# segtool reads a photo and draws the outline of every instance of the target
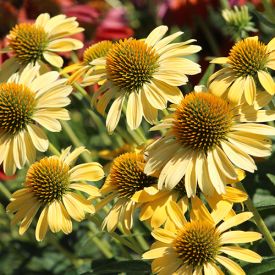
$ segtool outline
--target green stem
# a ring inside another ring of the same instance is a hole
[[[68,122],[64,121],[61,121],[62,128],[63,128],[67,135],[70,139],[75,147],[77,147],[84,146],[75,133],[72,129]],[[92,159],[90,155],[86,152],[84,152],[81,156],[85,162],[90,163],[88,162],[92,162]]]
[[[120,243],[129,248],[136,253],[140,255],[144,252],[143,251],[139,249],[139,248],[135,246],[130,242],[125,239],[116,233],[114,232],[109,232],[109,233],[113,238],[117,239]]]
[[[134,230],[134,233],[137,240],[141,247],[142,247],[143,251],[143,252],[149,249],[149,246],[147,242],[143,236],[143,232],[142,234],[140,230],[137,226]]]
[[[247,205],[248,210],[252,212],[254,216],[254,219],[258,228],[261,232],[263,235],[268,245],[272,251],[275,256],[275,242],[273,238],[264,221],[260,215],[258,211],[254,206],[252,201],[248,195],[248,198],[245,202],[246,207]],[[240,182],[238,185],[242,191],[246,192],[247,193],[244,187]]]
[[[55,147],[55,145],[50,142],[48,150],[53,154],[59,156],[60,154],[59,150]]]
[[[0,182],[0,192],[9,200],[10,200],[11,194],[11,193],[4,184],[5,183]]]

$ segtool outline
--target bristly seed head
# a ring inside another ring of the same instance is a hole
[[[120,197],[131,198],[134,194],[136,192],[145,188],[153,185],[157,183],[157,178],[146,175],[143,171],[141,167],[145,162],[142,154],[130,153],[125,153],[115,159],[113,163],[111,168],[109,177],[111,185],[115,187],[118,192]]]
[[[233,115],[231,111],[229,103],[223,99],[209,93],[197,93],[193,92],[184,97],[175,112],[174,123],[172,127],[172,131],[177,139],[183,146],[188,147],[194,150],[207,152],[220,144],[220,141],[226,138],[226,134],[230,131]]]
[[[50,203],[56,200],[61,200],[63,195],[69,190],[69,186],[70,182],[69,177],[69,166],[65,163],[60,160],[56,157],[45,157],[39,161],[32,164],[27,173],[25,185],[31,189],[31,191],[35,196],[41,203]]]
[[[112,48],[108,53],[106,57],[106,65],[107,75],[108,79],[112,81],[115,86],[128,92],[137,91],[146,83],[150,82],[154,73],[157,69],[159,67],[158,62],[159,56],[154,49],[147,45],[144,41],[132,39],[126,39],[115,44]]]
[[[182,230],[178,232],[178,236],[174,241],[173,247],[177,254],[179,259],[182,260],[183,264],[189,266],[195,267],[202,266],[206,263],[214,261],[216,255],[218,254],[220,246],[220,236],[215,229],[215,227],[207,222],[203,221],[193,221],[187,223]]]
[[[42,55],[49,42],[48,35],[43,28],[29,23],[22,23],[15,26],[10,32],[8,36],[9,40],[9,45],[13,50],[16,57],[20,63],[25,65],[29,63],[34,63],[37,61],[42,59]]]
[[[238,77],[255,76],[259,70],[264,70],[266,65],[268,54],[266,45],[259,41],[251,39],[245,39],[236,43],[230,51],[228,59],[232,69],[237,73]]]
[[[35,94],[27,87],[21,84],[11,83],[1,83],[0,86],[0,129],[12,135],[16,134],[20,131],[25,129],[27,125],[31,122],[33,113],[36,105]]]
[[[113,44],[111,41],[107,40],[106,41],[102,41],[92,45],[84,51],[83,58],[84,62],[88,64],[94,60],[98,58],[106,56],[106,55],[113,45]]]

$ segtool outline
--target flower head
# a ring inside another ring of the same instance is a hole
[[[85,86],[104,81],[104,85],[94,95],[93,101],[100,113],[104,113],[107,106],[114,98],[114,100],[108,113],[106,122],[108,131],[112,133],[119,121],[124,100],[128,99],[126,114],[127,122],[131,129],[135,129],[140,125],[143,115],[150,124],[157,120],[157,110],[166,108],[167,102],[177,103],[181,100],[182,96],[181,92],[177,86],[184,85],[188,81],[187,74],[193,75],[200,72],[200,66],[186,58],[183,57],[197,52],[201,49],[199,46],[187,45],[195,40],[177,43],[170,43],[175,39],[180,36],[183,32],[178,32],[167,37],[163,38],[168,29],[166,26],[160,26],[152,31],[146,39],[142,40],[137,40],[132,38],[121,40],[113,45],[111,49],[107,54],[105,58],[98,59],[93,62],[94,65],[98,65],[98,69],[93,71],[93,75],[86,78],[82,84]]]
[[[36,155],[36,150],[43,152],[47,150],[48,146],[48,140],[43,128],[53,132],[58,132],[62,129],[59,120],[69,120],[69,112],[63,108],[71,102],[68,96],[72,90],[71,86],[65,85],[66,79],[58,79],[59,75],[58,72],[48,72],[39,76],[39,66],[28,65],[20,74],[17,73],[11,76],[7,82],[0,83],[0,149],[1,155],[0,160],[0,164],[3,163],[3,167],[6,174],[10,175],[14,174],[16,168],[22,168],[26,162],[33,163]]]
[[[274,60],[275,54],[275,37],[266,45],[258,40],[258,37],[250,37],[237,42],[231,49],[228,57],[221,57],[213,60],[210,62],[224,65],[225,67],[212,75],[209,79],[209,88],[215,94],[219,96],[223,95],[229,98],[232,102],[239,103],[245,100],[249,105],[253,104],[256,98],[256,92],[258,88],[263,89],[267,92],[272,95],[275,93],[275,84],[268,70],[275,70],[275,64]]]
[[[231,209],[230,206],[223,209],[224,211],[214,212],[210,213],[198,198],[192,199],[192,208],[189,222],[184,216],[186,209],[181,208],[178,204],[172,203],[168,210],[168,214],[174,227],[155,229],[152,234],[156,241],[148,252],[143,254],[143,259],[153,259],[152,266],[152,272],[159,274],[203,274],[207,275],[216,274],[224,274],[218,265],[221,265],[234,274],[245,274],[242,268],[237,263],[223,255],[225,254],[244,261],[255,263],[261,262],[261,256],[254,252],[236,245],[238,243],[246,243],[255,241],[261,239],[261,234],[254,232],[227,230],[248,220],[253,216],[251,212],[244,212],[231,217],[221,222]]]
[[[20,222],[19,234],[24,234],[30,225],[37,212],[41,209],[35,232],[36,238],[39,242],[43,239],[49,227],[52,232],[59,232],[61,229],[66,235],[72,231],[72,223],[71,218],[77,221],[82,221],[85,217],[85,212],[94,213],[95,209],[91,203],[90,199],[100,196],[99,190],[94,186],[80,181],[97,181],[103,178],[104,174],[101,164],[95,162],[82,164],[72,167],[73,163],[81,153],[85,151],[84,147],[80,147],[71,152],[69,147],[62,152],[60,156],[45,157],[31,165],[27,173],[24,188],[17,191],[11,196],[11,201],[7,207],[7,211],[16,213],[12,221],[13,224]],[[89,200],[79,194],[72,192],[76,190],[87,193],[90,197]]]
[[[64,15],[58,15],[51,18],[49,14],[45,13],[38,16],[35,23],[21,23],[17,25],[12,29],[7,37],[8,39],[8,47],[15,58],[13,62],[24,66],[31,63],[33,64],[39,61],[45,61],[56,67],[62,67],[63,63],[62,58],[55,52],[66,52],[82,48],[83,46],[82,42],[76,39],[66,37],[83,31],[83,28],[78,27],[78,24],[75,17],[67,17]]]
[[[158,183],[160,189],[164,186],[169,189],[173,189],[185,175],[185,186],[188,197],[196,195],[197,182],[203,193],[207,195],[212,194],[214,188],[220,194],[225,193],[225,184],[237,179],[236,167],[251,172],[257,169],[254,160],[249,156],[264,157],[271,155],[271,140],[266,136],[271,135],[275,135],[275,129],[270,126],[258,123],[273,120],[275,115],[274,111],[258,110],[269,101],[271,97],[267,94],[260,94],[253,106],[245,105],[235,106],[226,100],[208,92],[192,92],[184,97],[181,102],[175,108],[175,112],[158,125],[151,129],[156,130],[168,128],[168,132],[165,133],[163,138],[157,140],[146,149],[147,162],[144,171],[148,175],[160,172]]]
[[[62,70],[62,73],[68,73],[72,72],[74,73],[70,76],[69,81],[71,82],[78,81],[81,77],[85,83],[85,78],[91,76],[92,73],[94,69],[94,65],[91,64],[93,60],[97,59],[98,58],[105,57],[108,52],[111,48],[113,44],[110,40],[105,40],[92,45],[85,50],[83,54],[83,61],[79,63],[73,64],[69,66]]]
[[[145,161],[142,154],[136,153],[126,153],[115,158],[111,167],[110,172],[101,190],[102,194],[109,194],[97,208],[100,208],[104,204],[116,197],[118,199],[103,222],[103,229],[106,225],[108,231],[113,231],[119,222],[121,222],[124,229],[127,233],[131,229],[133,222],[133,213],[138,204],[131,198],[135,195],[135,193],[157,183],[157,178],[144,174],[143,169]]]

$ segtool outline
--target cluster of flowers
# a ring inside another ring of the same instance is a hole
[[[253,157],[268,157],[271,153],[271,140],[268,136],[275,135],[275,128],[262,123],[275,120],[275,111],[262,109],[270,102],[275,91],[275,84],[268,70],[275,70],[275,37],[266,45],[253,36],[237,42],[231,50],[228,57],[217,58],[211,61],[224,67],[210,77],[208,87],[196,86],[192,92],[184,96],[178,87],[188,83],[188,76],[200,73],[200,66],[186,57],[201,50],[201,46],[191,45],[195,40],[172,42],[183,34],[179,32],[164,37],[169,28],[160,26],[153,30],[146,39],[139,40],[131,38],[116,42],[106,41],[91,45],[83,54],[83,61],[64,68],[59,72],[50,68],[62,68],[64,60],[56,53],[79,49],[83,46],[81,42],[69,36],[83,31],[74,18],[59,15],[51,18],[48,14],[41,14],[34,23],[22,23],[14,27],[8,36],[8,49],[13,57],[7,60],[2,66],[0,89],[0,161],[6,174],[11,175],[26,165],[30,165],[23,188],[13,194],[7,210],[15,214],[11,223],[20,223],[19,233],[23,234],[29,227],[35,216],[39,212],[35,234],[38,241],[42,240],[49,229],[53,232],[63,231],[66,235],[72,231],[72,219],[79,221],[85,219],[85,212],[93,214],[114,199],[114,205],[104,220],[102,227],[112,232],[120,223],[125,232],[129,233],[133,226],[133,217],[136,209],[140,210],[139,219],[148,223],[152,229],[152,235],[156,240],[149,251],[143,254],[143,259],[153,259],[152,271],[159,274],[223,274],[219,264],[234,274],[244,274],[242,268],[224,254],[246,261],[256,263],[261,262],[261,257],[253,251],[240,247],[236,243],[249,243],[262,238],[260,233],[228,230],[250,219],[253,215],[249,212],[234,213],[233,204],[247,200],[247,194],[235,186],[244,176],[244,171],[253,172],[257,169]],[[107,108],[106,127],[109,133],[114,132],[124,111],[130,130],[138,129],[143,119],[154,125],[150,130],[161,130],[162,136],[150,143],[121,154],[113,160],[105,182],[100,190],[86,181],[100,181],[105,175],[102,166],[95,162],[74,165],[78,156],[86,150],[82,146],[70,152],[70,146],[59,154],[36,161],[36,151],[46,152],[50,144],[43,128],[53,132],[62,131],[60,120],[70,120],[69,112],[65,108],[70,102],[69,97],[74,81],[83,86],[97,85],[91,104],[104,116]],[[158,123],[158,110],[166,110],[169,102],[171,113]],[[70,73],[69,79],[61,77]]]

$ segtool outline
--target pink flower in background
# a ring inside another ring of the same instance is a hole
[[[98,26],[96,30],[94,41],[97,42],[103,40],[116,40],[120,39],[127,38],[133,35],[133,30],[128,25],[128,23],[126,17],[126,12],[124,8],[114,8],[109,11],[101,22]]]

